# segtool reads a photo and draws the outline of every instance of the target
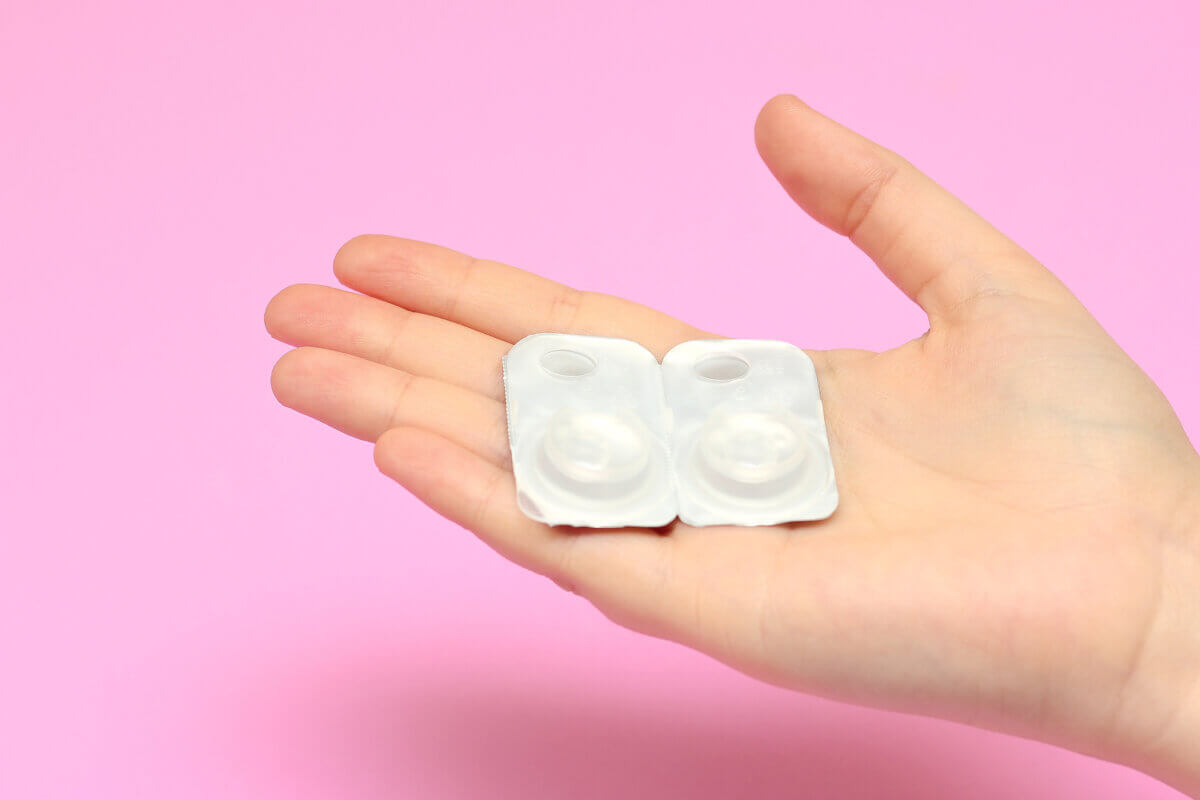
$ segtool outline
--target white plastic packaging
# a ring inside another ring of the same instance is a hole
[[[750,340],[696,340],[672,348],[660,366],[646,349],[628,340],[561,334],[536,334],[519,341],[504,358],[504,378],[510,445],[521,511],[546,524],[594,527],[661,527],[677,516],[690,525],[762,525],[824,518],[833,513],[838,500],[815,369],[803,350],[782,342]]]
[[[549,333],[528,336],[512,347],[503,360],[508,429],[519,507],[527,516],[547,524],[598,527],[656,527],[668,524],[677,514],[673,479],[669,467],[664,398],[660,368],[652,353],[634,342],[621,339]]]
[[[785,522],[824,519],[836,510],[838,496],[815,368],[805,351],[786,342],[761,340],[697,340],[679,344],[665,355],[661,369],[673,421],[670,438],[680,519],[690,525],[771,525]]]

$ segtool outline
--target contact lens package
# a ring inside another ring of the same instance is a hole
[[[671,522],[677,512],[673,480],[669,466],[666,411],[660,367],[652,353],[634,342],[622,339],[548,333],[526,337],[511,348],[503,360],[507,422],[519,506],[526,515],[543,523],[593,527],[661,526]]]
[[[520,508],[529,517],[544,523],[592,527],[661,527],[677,516],[690,525],[761,525],[826,518],[836,509],[837,495],[815,370],[803,350],[782,342],[747,340],[696,340],[672,348],[660,366],[649,352],[631,340],[548,333],[531,335],[517,343],[504,358],[504,380],[510,445]]]
[[[836,508],[838,497],[815,368],[802,349],[784,342],[759,340],[699,340],[682,343],[666,354],[661,365],[667,401],[673,417],[669,438],[681,520],[690,525],[763,525],[828,518]]]

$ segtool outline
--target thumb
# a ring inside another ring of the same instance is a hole
[[[814,219],[854,241],[879,267],[884,274],[925,310],[932,324],[941,320],[954,321],[968,315],[971,298],[991,294],[1065,293],[1065,289],[1041,265],[965,205],[902,158],[820,114],[793,95],[781,95],[770,100],[760,112],[755,127],[756,144],[765,163],[790,196]]]

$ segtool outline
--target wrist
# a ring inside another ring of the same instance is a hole
[[[1162,564],[1158,611],[1147,632],[1142,652],[1128,679],[1120,717],[1127,721],[1135,720],[1116,759],[1150,774],[1194,797],[1200,797],[1200,468],[1193,468],[1171,506],[1171,512],[1158,532],[1162,542]]]

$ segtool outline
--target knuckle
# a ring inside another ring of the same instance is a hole
[[[417,382],[417,377],[407,373],[400,373],[401,376],[386,424],[385,431],[405,425],[414,386]]]
[[[580,311],[586,297],[585,292],[569,287],[564,287],[557,292],[552,300],[549,317],[553,322],[554,330],[563,331],[574,331],[580,316]]]
[[[507,417],[504,412],[500,410],[494,423],[494,429],[490,438],[494,445],[496,452],[495,463],[503,470],[512,472],[512,458],[509,443]]]
[[[892,183],[899,171],[898,165],[880,160],[869,169],[867,179],[848,204],[841,226],[841,232],[853,240],[871,218],[881,195],[888,185]]]

